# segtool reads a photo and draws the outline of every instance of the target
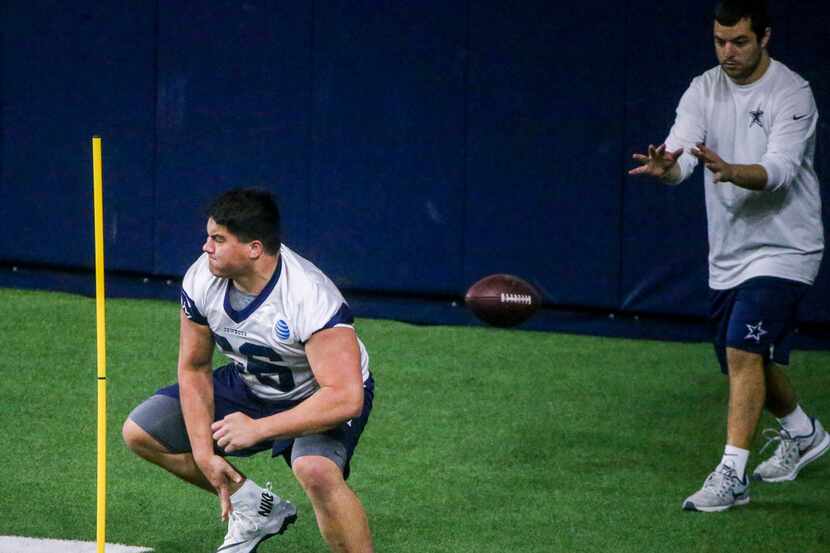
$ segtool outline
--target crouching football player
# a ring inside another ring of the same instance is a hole
[[[254,189],[235,189],[222,194],[208,210],[207,235],[202,254],[185,274],[181,294],[180,339],[177,384],[162,388],[132,411],[123,427],[123,439],[133,452],[186,481],[218,495],[222,518],[229,521],[227,535],[218,553],[245,553],[254,551],[263,540],[283,532],[297,517],[295,506],[245,477],[226,460],[226,456],[245,456],[268,450],[285,458],[312,503],[321,534],[334,552],[372,552],[371,536],[363,505],[346,483],[351,458],[371,411],[374,387],[364,346],[355,334],[351,312],[337,288],[318,268],[280,243],[279,211],[270,193]],[[214,343],[232,362],[213,371],[211,362]]]

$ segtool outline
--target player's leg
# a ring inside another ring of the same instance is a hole
[[[767,394],[765,406],[767,410],[777,418],[781,419],[794,412],[798,406],[798,400],[796,392],[783,368],[775,362],[770,362],[766,368],[765,373],[765,377]]]
[[[727,441],[721,461],[705,481],[701,489],[683,502],[683,509],[707,512],[717,512],[726,510],[734,506],[743,505],[749,503],[748,484],[746,469],[750,446],[764,405],[765,389],[763,361],[760,355],[731,348],[726,348],[729,378],[729,399],[727,429]]]
[[[729,398],[727,428],[727,445],[747,451],[747,456],[763,409],[766,397],[766,391],[764,361],[760,354],[745,351],[729,347],[727,351],[729,386]],[[746,459],[742,459],[744,465],[738,468],[738,475],[742,478],[744,474]]]
[[[365,511],[359,499],[344,480],[342,469],[329,458],[318,456],[303,456],[293,461],[293,471],[312,503],[320,532],[332,551],[339,553],[369,553],[373,551],[372,540]]]
[[[682,505],[683,509],[707,512],[720,512],[737,505],[744,505],[749,502],[748,483],[745,473],[749,453],[748,448],[764,402],[764,382],[763,361],[760,355],[736,347],[730,337],[739,331],[740,315],[739,289],[719,291],[713,291],[711,297],[711,316],[716,328],[714,346],[723,373],[729,375],[730,383],[729,411],[727,426],[727,441],[721,461],[705,480],[701,489],[685,499]]]
[[[162,389],[135,408],[128,416],[122,428],[122,436],[128,448],[142,458],[157,465],[178,477],[211,493],[217,493],[200,470],[193,457],[178,395],[178,385],[173,385]],[[229,492],[232,494],[240,488],[242,483],[229,482]],[[224,413],[223,392],[216,399],[219,404],[217,412]],[[217,389],[222,392],[222,384],[214,382]]]
[[[781,482],[795,479],[801,469],[808,464],[816,460],[830,450],[830,438],[818,420],[807,415],[799,404],[795,390],[784,370],[789,363],[792,335],[797,323],[798,307],[808,289],[808,285],[779,279],[773,283],[774,287],[764,300],[770,307],[771,333],[772,339],[771,358],[766,367],[765,375],[767,387],[766,407],[778,420],[781,429],[768,429],[763,432],[768,440],[762,451],[776,444],[773,454],[753,471],[753,479],[771,482]]]
[[[128,448],[142,458],[157,465],[185,481],[212,493],[217,493],[196,464],[189,450],[189,444],[181,436],[187,437],[183,431],[183,420],[180,425],[172,424],[163,425],[157,423],[172,417],[165,417],[164,413],[172,414],[173,418],[180,417],[181,412],[177,401],[167,396],[154,395],[136,408],[125,421],[122,430],[122,436]],[[176,447],[167,447],[144,428],[149,428],[157,436],[167,436],[166,442],[178,442]],[[240,486],[232,482],[235,489]],[[173,453],[176,449],[181,452]],[[231,493],[237,490],[232,488]]]
[[[326,433],[297,438],[294,442],[291,453],[292,470],[312,503],[321,534],[332,551],[339,553],[369,553],[373,551],[372,539],[365,510],[359,499],[346,482],[350,472],[350,461],[361,434],[368,420],[372,408],[374,384],[371,378],[364,387],[364,403],[362,415]]]
[[[216,493],[196,464],[193,458],[178,396],[178,387],[174,385],[163,389],[133,410],[124,424],[122,434],[128,447],[141,457],[160,466],[180,478],[212,493]],[[221,553],[247,553],[254,550],[262,541],[283,532],[296,518],[296,510],[291,503],[283,500],[271,492],[270,487],[262,488],[246,477],[242,482],[229,484],[232,509],[224,542],[220,547]],[[244,389],[235,369],[229,365],[214,372],[214,409],[216,418],[221,418],[232,412],[241,411],[252,417],[263,416]],[[271,441],[239,453],[243,456],[273,448]]]

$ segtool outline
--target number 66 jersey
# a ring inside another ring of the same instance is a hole
[[[239,294],[230,279],[217,277],[210,272],[207,254],[203,254],[188,270],[182,282],[181,301],[184,314],[194,323],[209,326],[218,348],[234,362],[243,380],[256,396],[266,401],[295,404],[313,394],[319,387],[312,373],[305,351],[305,344],[315,332],[329,328],[345,326],[353,329],[353,315],[339,290],[317,267],[282,244],[275,272],[263,290],[244,307],[238,310],[233,307],[232,294]],[[368,357],[365,347],[358,337],[363,382],[369,378]]]

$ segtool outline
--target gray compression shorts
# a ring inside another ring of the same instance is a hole
[[[323,456],[333,461],[343,472],[345,478],[349,475],[350,461],[360,436],[368,420],[373,400],[374,382],[371,377],[364,385],[364,407],[361,416],[325,432],[284,440],[268,440],[242,451],[226,453],[217,447],[217,454],[234,456],[248,456],[271,448],[273,456],[282,455],[290,466],[299,456]],[[160,390],[137,407],[130,413],[129,418],[172,453],[188,453],[191,449],[178,397],[178,386],[174,385]],[[238,401],[228,402],[220,392],[214,399],[217,420],[232,412],[243,412],[253,418],[259,418],[285,410],[277,407],[268,409],[260,402],[247,406]],[[223,367],[214,372],[219,373],[228,368]]]

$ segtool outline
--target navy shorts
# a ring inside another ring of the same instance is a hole
[[[244,450],[226,453],[217,447],[217,454],[244,457],[270,449],[273,457],[282,455],[290,466],[293,458],[303,455],[322,455],[330,458],[343,469],[344,477],[349,477],[350,461],[372,409],[374,394],[374,381],[371,376],[364,384],[364,401],[361,415],[321,434],[281,440],[267,440]],[[174,453],[190,452],[190,446],[180,408],[178,383],[157,390],[156,394],[134,410],[130,418]],[[269,402],[254,395],[239,376],[238,370],[232,363],[216,369],[213,373],[214,397],[214,420],[220,420],[233,412],[241,412],[254,419],[263,418],[289,409],[301,402]],[[152,400],[158,396],[164,396],[175,399],[159,408],[160,403]]]
[[[762,355],[765,364],[772,362],[788,366],[792,332],[796,329],[798,305],[810,286],[800,282],[774,277],[757,277],[748,280],[730,290],[710,290],[711,319],[715,326],[714,346],[723,373],[728,374],[726,347]]]

